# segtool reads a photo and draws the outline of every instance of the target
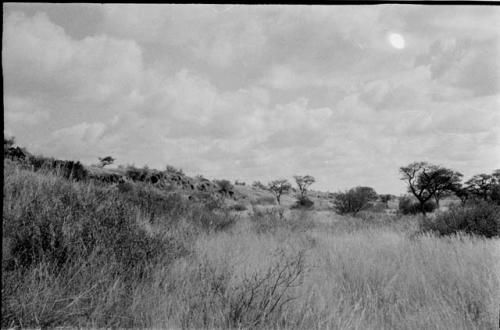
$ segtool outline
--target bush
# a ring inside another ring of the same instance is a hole
[[[167,165],[165,171],[165,173],[169,174],[173,174],[177,175],[184,176],[184,173],[182,169],[178,168],[175,167],[171,165]]]
[[[267,186],[262,183],[259,181],[254,181],[251,186],[254,188],[260,189],[263,190],[267,190]]]
[[[399,211],[404,215],[412,214],[411,215],[417,214],[421,212],[421,204],[418,202],[413,201],[410,197],[406,196],[402,197],[400,197],[399,202]],[[424,204],[424,209],[426,213],[428,213],[433,212],[436,208],[436,204],[433,202],[429,201]]]
[[[43,261],[61,267],[75,259],[85,258],[96,252],[107,255],[130,273],[133,269],[141,273],[143,268],[147,263],[157,261],[163,250],[169,250],[168,242],[163,241],[161,237],[149,234],[136,223],[136,209],[131,201],[123,198],[114,190],[110,188],[69,182],[61,178],[22,171],[6,179],[4,190],[4,237],[10,240],[11,267],[30,267]]]
[[[230,181],[226,180],[216,180],[215,182],[217,185],[219,189],[219,191],[225,194],[226,194],[233,190],[234,188]]]
[[[432,231],[437,233],[442,236],[454,234],[461,232],[483,236],[488,238],[500,236],[500,206],[484,201],[478,201],[464,206],[460,205],[452,205],[448,211],[438,214],[435,219],[424,219],[421,225],[421,231]]]
[[[234,225],[238,219],[238,215],[231,214],[231,209],[225,205],[223,196],[205,192],[197,192],[191,196],[191,203],[186,211],[185,217],[187,221],[194,225],[198,228],[206,232],[214,232],[228,229]]]
[[[297,200],[294,205],[292,205],[291,209],[308,209],[313,207],[314,203],[312,200],[311,200],[306,196],[299,196]]]
[[[247,210],[247,206],[245,204],[241,203],[239,203],[232,205],[230,208],[230,210],[239,211],[243,211]]]
[[[134,181],[140,181],[144,182],[149,178],[151,177],[151,170],[147,167],[146,166],[142,168],[137,168],[133,165],[128,165],[125,171],[125,173],[126,177]]]
[[[57,160],[53,158],[41,156],[29,156],[27,162],[31,168],[37,171],[42,171],[46,173],[50,172],[51,173],[59,175],[67,179],[72,179],[78,181],[86,180],[89,176],[88,172],[82,164],[78,161]]]
[[[346,191],[337,193],[334,202],[334,206],[338,213],[342,214],[351,213],[356,213],[360,211],[369,207],[373,201],[377,200],[377,195],[374,189],[369,187],[356,187]]]
[[[497,184],[492,187],[491,196],[491,201],[496,204],[499,205],[500,205],[500,184]]]

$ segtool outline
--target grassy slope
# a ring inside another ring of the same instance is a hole
[[[7,270],[2,262],[2,326],[20,325],[24,327],[65,325],[106,327],[205,328],[249,327],[253,325],[259,328],[404,329],[496,329],[498,325],[498,302],[500,298],[500,241],[463,236],[446,238],[430,236],[414,237],[417,226],[417,217],[393,217],[381,214],[363,214],[364,219],[337,215],[328,211],[287,211],[283,220],[274,212],[256,212],[241,217],[232,229],[215,232],[200,231],[193,224],[193,215],[189,213],[159,215],[155,223],[150,223],[148,214],[139,210],[130,219],[152,236],[175,241],[174,247],[184,246],[186,253],[173,253],[171,247],[162,251],[171,255],[169,263],[159,262],[150,264],[147,277],[128,278],[123,267],[114,266],[116,262],[91,255],[58,271],[49,263],[42,261],[26,269]],[[7,221],[20,221],[28,208],[36,206],[46,221],[56,221],[60,214],[75,223],[81,223],[71,209],[84,205],[95,211],[96,220],[101,217],[102,201],[94,196],[97,188],[81,183],[70,183],[56,177],[25,171],[10,166],[5,170],[4,205],[4,229]],[[4,232],[3,243],[9,241],[15,233]],[[76,200],[69,202],[63,196],[71,196]],[[66,229],[72,231],[70,222]],[[173,222],[172,216],[180,218]]]

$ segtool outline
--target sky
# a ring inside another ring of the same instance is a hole
[[[500,8],[491,6],[361,5],[357,6],[229,5],[4,4],[2,58],[4,86],[4,135],[15,136],[16,142],[33,153],[92,164],[107,154],[116,158],[116,163],[164,169],[167,164],[182,168],[189,175],[201,174],[208,178],[266,182],[279,178],[293,179],[293,175],[312,175],[317,179],[311,189],[334,192],[360,185],[373,187],[379,193],[404,194],[406,185],[399,178],[398,168],[415,161],[426,161],[460,171],[466,177],[500,168]]]

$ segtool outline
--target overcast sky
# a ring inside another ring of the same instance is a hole
[[[164,169],[167,164],[183,168],[188,175],[202,174],[207,177],[266,182],[279,177],[291,179],[294,174],[311,174],[317,179],[312,189],[335,191],[359,185],[373,186],[379,193],[404,193],[405,185],[399,180],[398,168],[414,161],[428,161],[461,171],[466,177],[500,168],[500,8],[484,6],[428,6],[406,5],[340,6],[118,5],[79,4],[4,4],[2,57],[4,81],[4,134],[15,136],[18,143],[32,152],[92,164],[100,157],[110,155],[116,158],[116,163]]]

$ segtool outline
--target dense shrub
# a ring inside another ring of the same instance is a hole
[[[10,267],[30,267],[43,261],[60,266],[77,259],[85,258],[96,252],[107,255],[121,265],[122,269],[142,271],[143,266],[150,262],[155,262],[162,254],[161,250],[169,250],[169,242],[163,241],[161,237],[149,234],[136,223],[136,209],[130,201],[122,198],[111,188],[73,183],[62,178],[48,175],[43,176],[23,171],[6,178],[4,189],[4,237],[10,241]]]
[[[448,211],[438,214],[435,219],[425,219],[422,221],[421,228],[424,231],[432,231],[444,236],[460,232],[464,232],[468,234],[474,234],[484,236],[489,238],[491,237],[500,236],[500,206],[483,201],[476,201],[467,205],[453,205]]]
[[[138,168],[133,165],[128,165],[126,168],[125,173],[126,177],[134,181],[141,181],[143,182],[147,180],[151,175],[151,171],[148,167]]]
[[[334,202],[334,206],[337,212],[341,214],[352,213],[356,213],[360,211],[369,207],[373,201],[377,200],[377,195],[374,189],[369,187],[356,187],[351,189],[344,192],[337,193]]]
[[[413,214],[417,214],[421,212],[421,204],[418,202],[413,200],[409,197],[408,196],[404,196],[399,198],[399,211],[404,215]],[[428,213],[433,212],[436,208],[436,204],[433,202],[429,201],[424,204],[424,209],[426,213]]]
[[[217,185],[219,189],[219,191],[225,194],[226,194],[232,191],[234,188],[230,181],[226,180],[216,180],[215,182]]]
[[[230,208],[230,210],[239,211],[243,211],[247,210],[247,206],[245,204],[241,203],[237,203],[233,205]]]
[[[307,209],[312,208],[314,204],[315,203],[306,196],[299,196],[296,201],[292,206],[291,208],[294,209],[302,209],[300,208]]]
[[[57,160],[51,157],[37,156],[32,156],[30,155],[27,160],[27,164],[35,171],[42,171],[46,173],[49,172],[54,173],[68,179],[72,179],[78,181],[86,180],[90,176],[87,170],[79,161]]]
[[[492,187],[491,196],[491,201],[496,204],[499,205],[500,205],[500,184],[497,184]]]

